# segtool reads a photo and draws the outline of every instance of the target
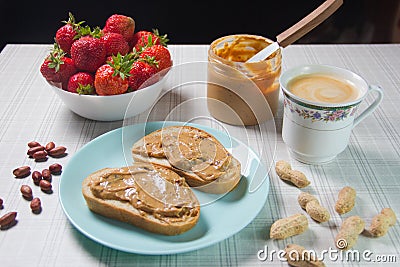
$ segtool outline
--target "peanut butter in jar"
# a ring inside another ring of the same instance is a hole
[[[279,100],[279,78],[281,71],[281,53],[280,49],[273,54],[268,58],[262,61],[251,63],[245,63],[248,59],[273,42],[268,39],[260,36],[252,35],[239,34],[222,37],[211,43],[208,53],[208,70],[207,101],[209,112],[215,118],[223,122],[234,125],[254,125],[259,124],[273,118],[277,111]]]

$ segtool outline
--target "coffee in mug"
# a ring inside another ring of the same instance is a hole
[[[343,79],[336,78],[332,76],[324,74],[306,74],[295,78],[290,81],[287,86],[290,92],[299,97],[311,101],[319,103],[325,103],[338,104],[350,102],[356,100],[359,96],[359,92],[351,82]]]
[[[358,75],[348,70],[328,65],[304,65],[287,70],[280,76],[280,84],[284,98],[284,112],[282,128],[282,137],[289,150],[290,154],[296,159],[302,162],[312,164],[319,164],[328,162],[332,160],[347,147],[350,137],[353,128],[376,109],[382,100],[383,93],[379,86],[370,85]],[[363,111],[357,115],[358,106],[370,92],[375,92],[377,98]]]

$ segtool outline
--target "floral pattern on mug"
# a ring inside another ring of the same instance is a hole
[[[294,107],[291,101],[290,101],[285,98],[284,101],[284,106],[289,109],[291,113],[297,113],[301,117],[305,119],[311,119],[312,122],[317,121],[321,121],[330,122],[339,121],[345,119],[354,115],[357,109],[357,106],[348,107],[342,108],[335,108],[330,110],[326,109],[318,110],[302,108]]]

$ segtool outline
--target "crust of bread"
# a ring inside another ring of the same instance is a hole
[[[187,216],[185,221],[181,222],[167,222],[157,218],[151,214],[140,211],[133,207],[130,203],[117,200],[111,200],[98,198],[94,196],[90,188],[90,184],[92,180],[97,178],[111,169],[112,168],[104,168],[93,173],[83,180],[82,187],[82,193],[89,209],[94,212],[103,216],[134,225],[145,230],[158,234],[169,235],[176,235],[181,234],[191,229],[197,224],[200,214],[200,205],[196,206],[197,211],[197,215],[193,217]]]
[[[204,180],[193,172],[181,170],[176,168],[171,165],[167,158],[150,157],[145,153],[143,153],[145,136],[132,145],[132,157],[135,162],[147,162],[163,166],[172,170],[182,176],[190,186],[196,189],[207,193],[218,194],[223,194],[232,191],[238,184],[241,178],[241,165],[239,161],[232,156],[227,166],[225,166],[221,169],[224,173],[221,176],[214,180]],[[205,132],[205,131],[189,126],[170,126],[150,133],[148,136],[153,135],[160,135],[162,130],[164,134],[168,134],[168,130],[175,130],[184,127],[193,130]],[[208,133],[206,134],[218,143],[218,141],[215,137]],[[141,153],[137,151],[143,151]]]

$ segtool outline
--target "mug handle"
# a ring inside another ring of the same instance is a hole
[[[353,128],[357,125],[364,119],[374,111],[381,102],[383,98],[383,92],[380,86],[374,85],[369,85],[368,92],[367,94],[370,94],[372,92],[376,92],[377,94],[377,96],[373,103],[368,107],[356,118],[355,119],[353,124]]]

